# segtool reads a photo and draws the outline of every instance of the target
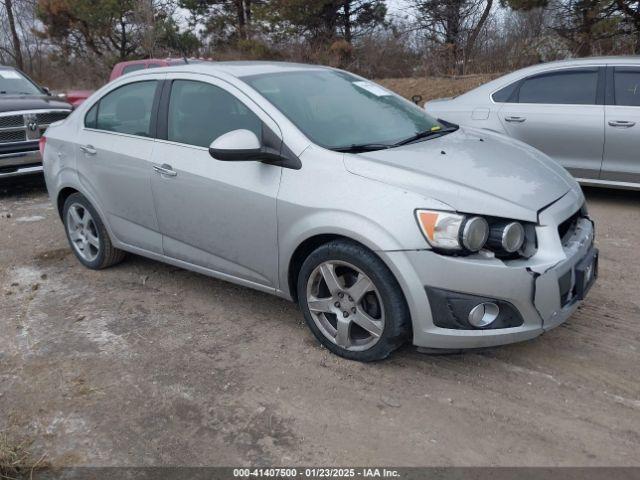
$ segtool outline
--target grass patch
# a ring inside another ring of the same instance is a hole
[[[47,463],[44,455],[36,460],[31,454],[29,450],[30,442],[24,442],[20,443],[11,441],[4,433],[0,433],[0,479],[5,480],[14,480],[31,478],[34,471],[44,469],[48,467]]]

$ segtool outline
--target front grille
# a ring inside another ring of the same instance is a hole
[[[18,147],[10,144],[21,142],[30,141],[37,141],[44,133],[47,127],[52,123],[66,118],[71,112],[69,111],[56,111],[32,112],[27,111],[19,114],[0,115],[0,146],[6,147],[2,150],[10,149],[6,153],[13,153],[19,150],[12,150]]]
[[[10,115],[8,116],[0,116],[0,128],[20,127],[24,126],[24,119],[22,115]]]
[[[48,112],[46,113],[41,113],[36,115],[37,123],[41,125],[48,125],[54,122],[65,119],[71,112]]]
[[[574,230],[581,215],[581,211],[579,210],[576,212],[566,220],[558,226],[558,232],[563,244],[564,244],[566,239],[571,236]]]
[[[0,131],[0,143],[8,143],[21,142],[26,141],[26,133],[24,129],[22,130],[4,131]]]

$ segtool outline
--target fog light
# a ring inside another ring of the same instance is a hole
[[[468,318],[469,323],[475,327],[481,328],[489,325],[496,320],[499,314],[499,307],[495,303],[485,302],[475,306],[470,312]]]

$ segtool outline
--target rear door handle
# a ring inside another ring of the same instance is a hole
[[[80,146],[81,151],[88,155],[95,155],[97,154],[97,150],[91,145],[82,145],[84,146]]]
[[[608,122],[608,125],[614,127],[629,128],[634,126],[636,122],[630,121],[617,120],[613,120]]]
[[[512,123],[521,123],[525,122],[526,118],[525,117],[511,116],[507,116],[506,118],[505,116],[505,121]]]
[[[177,172],[173,170],[171,166],[167,164],[163,164],[161,165],[154,165],[153,168],[156,172],[169,177],[173,177],[177,176]]]

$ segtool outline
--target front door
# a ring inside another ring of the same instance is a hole
[[[77,168],[81,183],[101,209],[116,238],[126,244],[156,253],[162,253],[161,237],[156,217],[150,182],[152,171],[151,156],[154,147],[152,113],[155,95],[160,83],[157,79],[126,84],[109,92],[90,108],[78,133],[76,147]]]
[[[226,162],[213,159],[208,152],[209,144],[222,134],[238,129],[249,129],[261,138],[263,121],[271,120],[262,113],[255,113],[247,106],[250,101],[237,99],[243,95],[208,77],[193,75],[189,79],[169,77],[171,95],[163,96],[166,115],[166,130],[157,143],[152,159],[157,169],[151,180],[165,255],[217,272],[221,277],[267,288],[276,288],[278,263],[277,242],[276,199],[281,177],[281,167],[255,162]]]
[[[640,183],[640,67],[610,67],[609,75],[610,83],[610,99],[605,108],[605,143],[604,156],[601,179],[608,181],[621,182]]]
[[[505,103],[499,113],[502,124],[509,135],[526,143],[544,152],[569,170],[575,177],[597,179],[601,170],[604,140],[604,110],[600,84],[604,76],[596,66],[592,68],[566,69],[544,73],[524,79],[520,84],[514,98],[514,103]]]

